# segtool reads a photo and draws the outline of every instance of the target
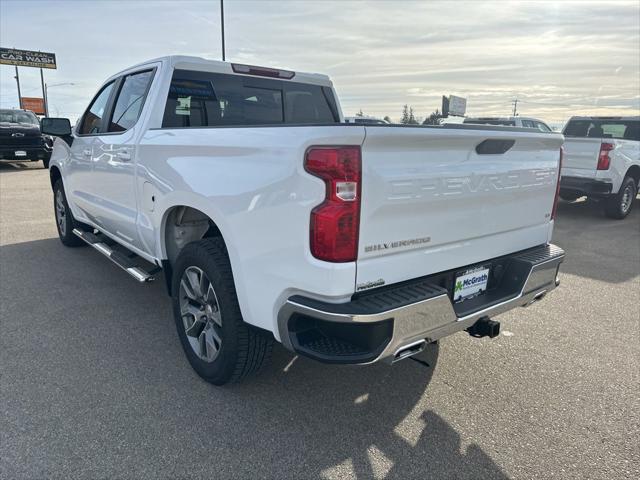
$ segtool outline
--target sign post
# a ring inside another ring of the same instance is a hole
[[[42,89],[42,95],[44,106],[44,113],[43,113],[45,117],[48,117],[48,104],[46,94],[43,72],[42,68],[40,68],[41,85]]]
[[[19,108],[22,108],[22,103],[20,86],[20,82],[19,77],[18,68],[19,67],[15,66],[15,78],[17,82],[17,87],[19,103]]]
[[[12,49],[0,47],[0,64],[11,65],[15,66],[16,72],[16,78],[18,85],[18,96],[20,100],[20,108],[23,108],[20,87],[18,71],[18,66],[33,67],[40,68],[40,72],[42,89],[42,98],[44,102],[44,115],[48,117],[48,104],[46,96],[43,68],[53,69],[57,69],[56,57],[54,53],[39,52],[24,50]]]

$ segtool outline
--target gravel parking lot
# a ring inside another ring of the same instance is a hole
[[[180,346],[162,281],[141,286],[90,248],[67,249],[57,239],[48,174],[39,164],[0,164],[0,322],[0,478],[406,478],[598,478],[603,479],[640,478],[640,200],[626,221],[606,220],[597,205],[587,202],[561,203],[554,241],[567,251],[559,289],[531,308],[514,310],[500,317],[503,333],[493,341],[456,334],[422,356],[432,367],[408,360],[392,366],[338,367],[319,364],[277,348],[271,366],[259,377],[232,387],[217,388],[200,380],[187,363]]]

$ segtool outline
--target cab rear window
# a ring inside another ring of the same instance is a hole
[[[325,87],[281,80],[256,78],[247,76],[180,70],[175,70],[170,87],[163,118],[162,128],[233,126],[273,125],[284,124],[333,124],[338,122],[338,115],[335,106],[332,90]]]
[[[568,137],[599,138],[610,138],[640,141],[640,121],[634,120],[594,120],[573,120],[569,121],[564,130],[563,134]]]

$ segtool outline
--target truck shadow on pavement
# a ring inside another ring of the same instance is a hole
[[[471,438],[464,441],[454,427],[431,409],[428,390],[440,352],[436,344],[420,355],[431,367],[407,359],[393,366],[342,367],[325,365],[293,355],[280,347],[275,348],[273,362],[258,376],[237,385],[219,388],[202,381],[190,368],[180,347],[162,279],[142,287],[88,248],[66,249],[57,238],[0,246],[3,347],[0,357],[6,427],[0,452],[0,470],[10,478],[59,477],[202,478],[507,478],[500,468]],[[24,335],[26,318],[31,332],[40,332],[36,342],[32,335]]]
[[[490,457],[475,444],[463,448],[460,434],[438,414],[422,405],[428,403],[428,389],[439,355],[439,345],[432,345],[418,357],[428,363],[430,367],[408,360],[392,366],[378,365],[363,367],[331,367],[295,356],[278,347],[272,366],[262,373],[264,383],[241,385],[233,389],[239,392],[251,391],[251,396],[262,394],[268,404],[283,404],[280,420],[291,424],[289,434],[303,439],[304,450],[295,454],[306,466],[298,475],[316,478],[508,478]],[[281,454],[291,456],[292,452],[283,448]]]
[[[624,220],[616,220],[605,217],[602,205],[594,201],[580,200],[573,202],[559,201],[558,214],[552,240],[566,251],[567,256],[560,268],[561,273],[569,273],[611,283],[622,283],[638,276],[640,272],[640,205],[640,199],[636,198],[631,212]]]

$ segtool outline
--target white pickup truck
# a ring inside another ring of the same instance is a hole
[[[631,210],[640,186],[640,117],[571,117],[563,131],[565,136],[564,159],[561,175],[560,197],[570,202],[584,196],[603,201],[607,216],[618,219],[625,218]]]
[[[531,304],[555,288],[563,251],[550,243],[556,207],[562,136],[523,129],[480,126],[416,127],[345,124],[328,76],[174,56],[145,62],[112,76],[101,88],[73,129],[67,119],[43,119],[43,131],[57,136],[49,168],[58,230],[63,245],[90,244],[142,283],[162,270],[172,299],[177,330],[189,362],[203,378],[217,385],[238,380],[259,368],[269,356],[274,338],[292,351],[328,363],[365,364],[381,360],[392,362],[418,353],[429,343],[463,329],[475,336],[497,336],[500,324],[488,318],[510,309]]]

